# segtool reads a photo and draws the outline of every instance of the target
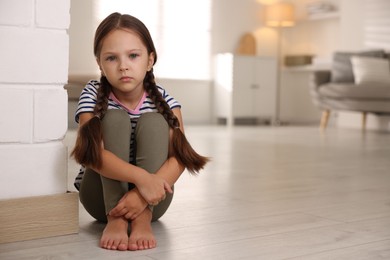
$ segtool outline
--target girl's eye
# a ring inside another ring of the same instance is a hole
[[[133,53],[128,56],[132,59],[133,59],[137,58],[139,55],[140,54]]]
[[[108,56],[106,59],[106,61],[113,61],[117,58],[114,56]]]

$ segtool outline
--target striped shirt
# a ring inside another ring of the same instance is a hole
[[[143,113],[152,112],[157,112],[157,109],[154,103],[148,95],[144,91],[144,94],[136,108],[133,110],[127,108],[117,99],[113,93],[110,94],[108,102],[108,109],[121,109],[127,112],[131,120],[132,132],[131,130],[130,148],[130,155],[129,162],[134,162],[135,158],[134,152],[133,145],[135,138],[134,134],[138,119]],[[99,81],[91,80],[84,88],[80,96],[79,100],[78,107],[75,114],[75,121],[79,124],[79,118],[80,114],[88,112],[93,113],[94,108],[96,104],[97,96],[97,91],[100,85]],[[158,89],[167,103],[171,109],[177,108],[181,108],[180,103],[167,93],[165,89],[157,85]],[[74,184],[77,189],[79,189],[83,176],[86,167],[81,166],[80,170],[75,180]]]

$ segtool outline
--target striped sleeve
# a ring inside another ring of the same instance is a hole
[[[80,114],[87,112],[93,112],[94,108],[96,104],[97,96],[97,90],[99,86],[99,82],[95,80],[90,80],[87,84],[82,91],[80,95],[80,96],[77,109],[75,115],[75,120],[78,124],[79,122],[79,118]]]
[[[159,91],[161,92],[163,97],[171,109],[177,108],[181,108],[181,104],[178,101],[168,94],[168,92],[160,86],[158,86]]]

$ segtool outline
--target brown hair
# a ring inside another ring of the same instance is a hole
[[[106,77],[102,75],[100,81],[100,87],[98,88],[96,104],[94,108],[94,117],[84,124],[80,126],[75,146],[71,154],[77,162],[83,165],[101,168],[102,164],[101,152],[102,134],[100,121],[104,116],[108,108],[108,98],[111,91],[111,86]],[[183,132],[180,129],[180,122],[174,114],[156,86],[153,68],[147,72],[143,82],[144,88],[148,95],[156,105],[158,112],[164,116],[169,126],[173,130],[171,146],[174,155],[180,164],[187,168],[190,173],[194,174],[200,171],[210,159],[200,155],[191,147]],[[98,27],[95,34],[94,45],[94,54],[97,59],[99,58],[103,40],[112,30],[119,29],[125,29],[130,30],[137,34],[147,49],[149,55],[154,54],[154,65],[157,60],[157,55],[153,41],[147,28],[141,21],[130,15],[117,13],[113,13],[105,18]]]

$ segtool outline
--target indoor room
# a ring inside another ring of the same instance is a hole
[[[0,95],[2,112],[0,125],[0,259],[311,259],[387,259],[390,255],[390,147],[390,0],[189,0],[0,0]],[[151,128],[168,136],[162,162],[152,171],[142,167],[143,141],[154,151],[160,150],[160,142],[151,131],[139,135],[147,112],[158,112],[163,126],[154,121]],[[107,205],[100,210],[108,222],[99,221],[85,199],[99,188],[103,203],[108,203],[106,181],[118,178],[125,190],[109,210]],[[146,34],[124,29],[128,24],[112,23],[112,33],[99,29],[102,21],[114,12],[131,15],[146,26],[154,43],[154,53]],[[112,80],[113,73],[123,73],[122,84],[139,79],[128,75],[134,66],[122,61],[118,48],[124,48],[126,59],[144,59],[144,72],[134,91],[122,90]],[[97,139],[105,167],[88,166],[84,155]],[[194,166],[181,157],[181,148],[175,144],[177,132],[183,133],[194,152]],[[128,141],[119,140],[126,159],[120,160],[107,138],[109,131],[117,141],[124,132]],[[98,188],[83,189],[84,177],[100,171],[91,169],[101,169]],[[86,125],[94,120],[103,128],[100,138],[92,129],[84,127],[85,139],[78,137],[79,124]],[[110,230],[112,218],[125,222],[125,239]],[[153,184],[164,192],[155,204],[145,191]],[[117,125],[109,125],[113,110],[122,111],[131,120],[119,120]],[[120,44],[125,38],[141,47],[129,50]],[[148,216],[147,232],[136,225]],[[152,178],[136,179],[145,172],[156,173]],[[130,93],[141,93],[137,98],[126,99]],[[101,94],[104,86],[111,86],[106,94]],[[113,153],[115,157],[110,165],[106,161]],[[149,56],[142,56],[144,46]],[[88,147],[83,151],[76,143]]]

